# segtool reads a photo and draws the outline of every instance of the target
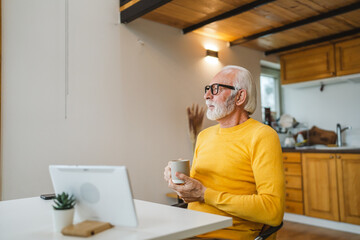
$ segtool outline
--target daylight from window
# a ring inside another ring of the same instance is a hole
[[[264,116],[264,108],[270,108],[273,113],[275,112],[275,117],[276,115],[276,91],[275,86],[276,88],[275,78],[270,76],[262,75],[260,76],[261,100],[261,104],[263,116]]]

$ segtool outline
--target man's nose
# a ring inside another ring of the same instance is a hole
[[[204,95],[204,99],[207,100],[205,99],[210,99],[214,96],[211,94],[211,90],[209,89]]]

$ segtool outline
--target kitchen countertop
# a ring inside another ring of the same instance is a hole
[[[345,153],[360,154],[360,148],[356,149],[338,149],[340,150],[332,149],[304,149],[286,148],[282,148],[282,151],[285,152],[292,152],[309,153],[341,153],[341,154]]]

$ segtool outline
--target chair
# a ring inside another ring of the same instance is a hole
[[[272,226],[264,225],[262,229],[259,234],[254,240],[264,240],[266,239],[273,234],[279,230],[280,230],[283,225],[283,222],[281,222],[281,224],[277,226],[273,227]]]
[[[187,208],[188,204],[189,203],[186,203],[182,201],[183,202],[177,201],[179,202],[173,205],[170,206],[172,206],[182,208]]]
[[[280,230],[283,225],[283,222],[281,222],[281,224],[277,226],[273,227],[273,226],[264,225],[261,230],[259,234],[254,240],[264,240],[266,239],[273,234],[279,230]],[[175,204],[171,206],[183,208],[187,208],[188,204],[184,202],[180,202],[180,201],[176,204]]]

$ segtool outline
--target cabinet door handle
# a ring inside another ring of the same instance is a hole
[[[289,197],[289,193],[286,193],[286,197]]]
[[[341,159],[341,156],[339,155],[336,156],[338,157],[336,158]]]
[[[286,160],[289,158],[285,156],[284,155],[283,159]]]
[[[288,171],[288,168],[286,166],[285,171]]]
[[[329,158],[332,159],[335,157],[332,155],[331,154]]]
[[[288,181],[286,179],[285,184],[288,184]]]

